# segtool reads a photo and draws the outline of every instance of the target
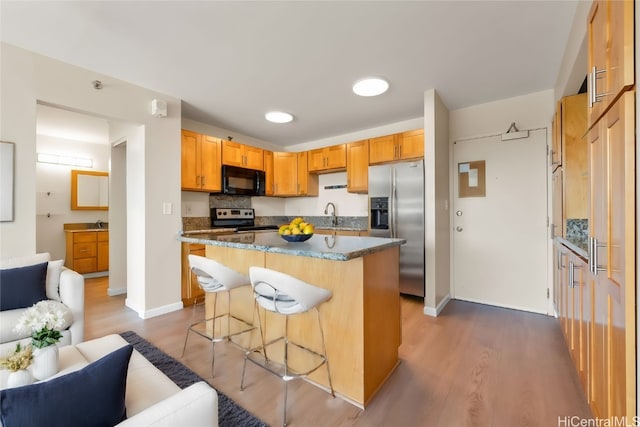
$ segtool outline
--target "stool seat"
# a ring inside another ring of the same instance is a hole
[[[188,329],[183,348],[182,357],[185,353],[189,333],[193,332],[211,341],[212,345],[212,360],[211,371],[213,376],[214,372],[215,354],[214,343],[222,341],[234,342],[230,338],[255,329],[252,323],[231,314],[231,301],[230,290],[250,285],[250,278],[212,259],[192,254],[188,254],[188,259],[191,273],[195,275],[200,287],[204,292],[216,295],[213,307],[213,316],[191,324]],[[217,314],[218,294],[227,292],[228,309],[227,313]]]
[[[284,327],[284,335],[265,343],[264,338],[265,334],[259,315],[258,316],[262,345],[246,352],[245,357],[240,388],[244,390],[244,380],[247,360],[280,377],[284,382],[283,426],[287,421],[286,411],[287,407],[287,381],[306,376],[326,364],[331,396],[335,396],[332,384],[323,331],[318,307],[331,298],[333,292],[310,284],[287,274],[266,268],[253,266],[249,270],[249,275],[255,298],[256,304],[265,310],[285,316]],[[316,310],[322,347],[322,352],[318,352],[289,340],[289,316],[305,313],[311,310]],[[305,355],[303,364],[296,355]]]
[[[331,298],[332,294],[331,291],[311,285],[301,280],[287,274],[266,268],[258,267],[250,267],[250,276],[257,303],[266,310],[282,314],[296,314],[305,312],[317,306]]]

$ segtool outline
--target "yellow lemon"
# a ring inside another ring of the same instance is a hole
[[[287,235],[291,235],[292,233],[292,231],[291,230],[287,228],[287,229],[284,230],[282,234]]]
[[[301,234],[301,233],[300,229],[296,227],[291,230],[291,234],[296,235]]]
[[[304,228],[303,233],[306,234],[313,234],[314,230],[312,225],[308,225]]]
[[[298,224],[304,221],[303,218],[299,217],[297,217],[291,221],[292,226],[293,225]]]
[[[280,234],[284,234],[285,230],[288,230],[289,226],[290,225],[286,224],[280,226],[278,232]]]

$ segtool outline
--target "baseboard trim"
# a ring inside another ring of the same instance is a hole
[[[433,317],[437,317],[451,299],[451,295],[447,294],[440,302],[435,308],[425,306],[423,312],[426,315]]]
[[[125,294],[127,293],[127,288],[108,288],[107,293],[110,296],[115,296]]]
[[[538,314],[549,316],[553,316],[553,314],[549,314],[544,310],[536,310],[526,307],[517,306],[511,305],[499,304],[491,301],[487,301],[478,299],[468,298],[455,298],[458,300],[497,307],[502,308]]]
[[[86,273],[82,274],[84,278],[93,278],[109,276],[109,271],[104,271],[100,272]]]
[[[180,302],[159,307],[139,313],[137,314],[143,319],[147,319],[169,313],[175,311],[183,309],[183,304],[180,300]]]

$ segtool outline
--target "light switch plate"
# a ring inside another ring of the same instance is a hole
[[[164,202],[163,205],[163,214],[166,215],[171,215],[172,213],[172,203],[170,202]]]

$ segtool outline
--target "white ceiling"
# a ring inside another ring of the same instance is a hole
[[[182,99],[182,116],[187,118],[255,137],[284,147],[422,116],[424,90],[435,88],[450,110],[553,88],[578,1],[281,1],[150,1],[71,1],[1,1],[0,36],[5,42]],[[360,98],[350,91],[354,81],[369,75],[382,76],[390,81],[390,90],[380,97]],[[263,114],[270,109],[286,110],[296,116],[292,123],[279,125],[266,122]]]

